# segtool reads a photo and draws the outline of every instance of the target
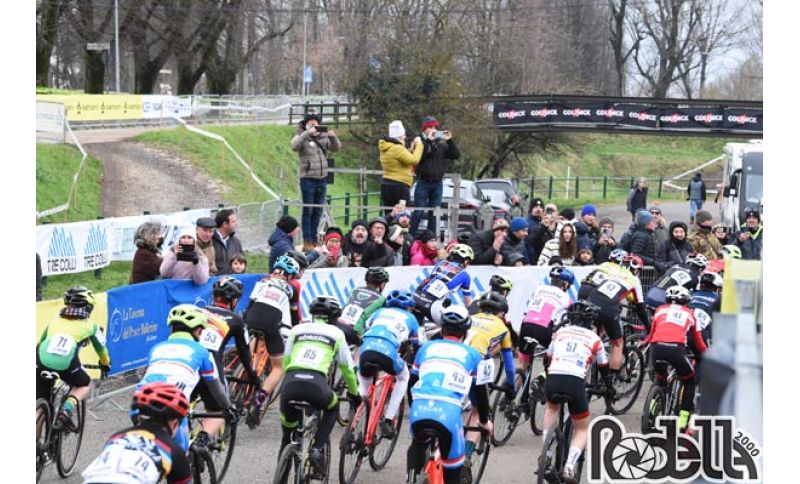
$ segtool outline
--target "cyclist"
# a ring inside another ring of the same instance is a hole
[[[697,322],[692,310],[686,306],[691,297],[688,290],[682,286],[673,286],[667,290],[665,296],[667,303],[656,309],[653,324],[647,337],[643,340],[642,344],[650,343],[655,379],[654,384],[664,387],[666,380],[666,366],[663,362],[668,362],[678,373],[678,378],[684,382],[684,390],[682,394],[680,407],[679,424],[681,431],[685,431],[691,414],[694,408],[694,397],[696,381],[694,367],[687,355],[686,347],[688,334],[690,332],[697,351],[695,355],[698,360],[707,348],[697,327]]]
[[[192,304],[181,304],[173,308],[168,315],[167,322],[171,333],[167,340],[156,344],[150,351],[147,369],[137,389],[151,383],[160,382],[173,384],[183,392],[187,399],[191,401],[193,393],[198,385],[204,388],[200,392],[207,410],[212,411],[229,410],[231,406],[227,393],[219,378],[216,364],[209,351],[198,342],[207,326],[208,313]],[[188,422],[184,417],[175,438],[185,451],[189,446],[188,429]],[[138,413],[133,408],[130,415],[135,425],[138,421]]]
[[[224,371],[223,357],[226,346],[233,339],[242,365],[249,378],[250,382],[255,388],[259,388],[261,383],[253,367],[246,328],[243,319],[233,311],[241,298],[243,291],[242,283],[238,279],[228,276],[221,276],[214,284],[212,289],[213,299],[213,305],[205,308],[209,314],[208,327],[204,332],[199,341],[213,356],[218,372],[218,376],[223,385],[227,389]],[[223,418],[203,419],[201,423],[202,429],[195,439],[195,444],[206,447],[210,440],[210,435],[215,435],[224,422]],[[201,392],[201,396],[205,402],[208,398]]]
[[[442,339],[428,342],[419,350],[415,358],[410,380],[411,390],[410,421],[412,440],[407,453],[408,481],[414,473],[420,472],[425,462],[425,455],[428,442],[423,440],[424,430],[431,430],[437,433],[443,463],[444,483],[455,484],[460,482],[461,469],[465,458],[465,445],[461,414],[462,410],[461,403],[474,382],[483,358],[477,350],[463,343],[472,322],[467,309],[461,306],[451,306],[444,311],[441,318]],[[490,418],[490,409],[486,385],[477,385],[475,389],[480,425],[490,436],[493,428]]]
[[[472,325],[464,342],[477,350],[484,358],[482,371],[486,372],[483,378],[494,378],[494,362],[493,357],[498,351],[501,353],[506,381],[506,387],[509,397],[513,397],[516,389],[514,384],[515,368],[513,351],[514,345],[511,338],[511,333],[505,323],[505,316],[508,311],[508,304],[506,298],[498,292],[490,291],[479,297],[477,301],[481,312],[472,316]],[[469,432],[466,437],[465,451],[467,459],[471,458],[479,439],[477,432]],[[476,425],[477,413],[474,407],[476,403],[474,389],[470,394],[470,399],[473,406],[468,419],[468,426]]]
[[[691,291],[697,287],[699,279],[700,272],[704,270],[708,262],[704,255],[692,252],[688,254],[683,265],[674,265],[668,269],[666,273],[660,277],[648,291],[645,300],[649,307],[654,308],[665,304],[665,291],[670,287],[677,285],[681,285]]]
[[[720,294],[723,284],[723,279],[721,275],[715,272],[705,271],[700,276],[700,281],[697,290],[692,293],[691,299],[687,306],[692,309],[696,317],[699,329],[705,342],[708,343],[711,332],[710,324],[713,313],[719,311],[721,306],[721,299]],[[690,348],[695,352],[690,339]]]
[[[497,274],[491,276],[489,284],[489,291],[493,291],[501,294],[502,296],[507,298],[513,286],[513,282],[507,277]],[[477,299],[474,299],[468,307],[468,310],[471,316],[481,311],[478,306]]]
[[[381,435],[389,440],[395,437],[393,422],[408,387],[409,373],[406,363],[399,353],[401,348],[408,343],[418,347],[425,342],[425,331],[421,330],[416,318],[407,310],[414,305],[413,297],[408,291],[392,290],[386,298],[385,307],[377,310],[366,323],[366,330],[363,335],[363,343],[360,349],[358,378],[360,395],[366,401],[369,387],[375,374],[375,370],[367,367],[366,363],[371,363],[387,373],[395,376],[395,383],[381,428]]]
[[[549,433],[553,431],[558,420],[559,404],[554,401],[554,395],[561,394],[569,396],[567,404],[575,430],[570,443],[569,453],[564,466],[563,475],[564,480],[569,483],[577,483],[575,467],[585,447],[590,414],[585,386],[586,372],[595,358],[599,369],[606,382],[607,388],[612,388],[608,379],[608,358],[601,339],[591,329],[593,322],[597,320],[599,308],[583,301],[576,301],[567,313],[566,320],[567,325],[555,332],[547,352],[550,363],[547,370],[548,374],[545,385],[545,395],[548,403],[543,420],[543,442],[547,441]]]
[[[309,266],[309,262],[307,257],[303,252],[292,249],[285,254],[295,260],[299,266],[299,273],[289,281],[294,291],[293,296],[290,302],[290,307],[292,323],[292,326],[299,324],[301,320],[300,298],[301,286],[300,280],[302,277],[305,271]]]
[[[722,247],[722,259],[716,259],[708,262],[706,269],[720,274],[721,276],[724,272],[725,266],[725,261],[731,259],[742,259],[742,254],[741,249],[736,245],[730,244]]]
[[[384,306],[386,298],[381,294],[389,280],[389,273],[382,267],[370,267],[365,274],[365,286],[357,288],[351,292],[347,303],[342,310],[342,314],[338,319],[336,326],[343,331],[349,345],[360,345],[365,322],[379,309]]]
[[[75,414],[75,407],[89,395],[91,380],[79,361],[79,349],[90,342],[99,357],[99,362],[107,371],[110,366],[110,359],[104,334],[98,324],[89,320],[95,304],[95,298],[92,291],[82,286],[75,286],[66,291],[63,298],[65,307],[61,309],[58,319],[48,324],[36,345],[36,398],[49,399],[54,380],[42,376],[54,371],[72,389],[59,412],[58,419],[69,431],[76,431],[79,423]]]
[[[353,404],[360,403],[354,366],[343,332],[334,325],[341,312],[341,308],[336,298],[321,296],[314,299],[309,308],[312,318],[312,323],[295,326],[289,334],[286,345],[286,376],[282,386],[280,405],[280,418],[282,430],[281,452],[290,442],[293,431],[299,426],[302,415],[302,411],[291,404],[291,401],[306,401],[323,412],[309,455],[313,467],[318,475],[323,474],[326,467],[324,447],[336,422],[338,411],[339,401],[327,381],[328,374],[334,361],[338,364],[347,387],[348,397]]]
[[[473,294],[470,288],[471,280],[466,268],[474,258],[474,251],[468,244],[457,244],[450,251],[446,259],[437,263],[432,270],[430,274],[416,289],[414,295],[416,316],[421,325],[426,317],[438,325],[441,324],[442,311],[451,304],[450,295],[451,291],[459,290],[467,307],[471,303]]]
[[[615,275],[626,274],[621,266],[624,259],[629,254],[625,250],[617,248],[610,253],[607,261],[600,264],[586,276],[582,281],[578,292],[577,299],[581,300],[585,300],[587,296],[609,276]]]
[[[183,484],[192,482],[192,476],[186,453],[174,438],[181,420],[189,413],[189,403],[184,393],[173,384],[156,382],[145,385],[137,390],[133,396],[131,407],[139,416],[138,424],[120,431],[111,436],[105,445],[102,452],[83,472],[84,484],[119,483],[130,483],[155,484],[163,478],[169,484]]]
[[[250,295],[251,302],[245,313],[245,323],[249,330],[263,333],[270,359],[271,369],[258,392],[251,403],[246,420],[248,427],[252,429],[259,425],[261,416],[271,395],[280,382],[283,374],[284,336],[292,327],[291,302],[294,298],[294,290],[290,282],[300,274],[300,266],[295,259],[285,255],[278,258],[274,264],[272,273],[258,282]]]

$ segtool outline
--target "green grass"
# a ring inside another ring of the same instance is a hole
[[[84,94],[84,91],[80,90],[72,90],[60,89],[48,87],[44,87],[36,86],[36,94]]]
[[[36,202],[38,211],[48,209],[65,203],[69,198],[72,182],[72,178],[80,163],[81,153],[77,148],[66,144],[36,144]],[[90,156],[85,162],[77,181],[77,199],[73,198],[73,202],[67,212],[63,212],[47,217],[41,220],[54,223],[69,222],[94,219],[101,213],[102,193],[102,172],[100,162]]]

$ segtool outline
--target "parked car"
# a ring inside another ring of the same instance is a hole
[[[515,181],[508,179],[480,179],[475,182],[484,193],[488,193],[491,191],[501,191],[505,193],[508,198],[508,203],[512,208],[508,211],[510,216],[523,215],[527,213],[524,203],[528,198],[527,194],[520,194],[519,190]]]
[[[460,208],[458,227],[459,237],[467,236],[475,232],[478,226],[478,213],[482,207],[489,205],[493,210],[497,209],[491,204],[489,197],[483,193],[481,189],[476,185],[474,181],[461,179],[460,183],[459,202],[459,210]],[[447,209],[453,200],[454,186],[451,178],[443,178],[442,208]],[[448,220],[447,213],[445,212],[440,220],[439,235],[448,227]],[[427,229],[427,219],[423,218],[420,222],[420,229]],[[411,190],[411,205],[414,205],[413,195],[415,190],[415,184]]]
[[[504,218],[508,220],[512,217],[513,201],[506,192],[498,189],[482,189],[482,193],[490,198],[490,204],[494,210],[494,218]]]

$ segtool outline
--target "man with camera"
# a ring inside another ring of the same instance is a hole
[[[423,149],[422,157],[416,169],[417,181],[414,193],[414,205],[420,207],[439,207],[442,202],[443,184],[442,179],[448,167],[448,161],[460,159],[460,153],[450,130],[440,130],[439,122],[433,117],[429,116],[424,118],[421,125]],[[420,210],[415,210],[412,215],[410,233],[416,236],[420,220],[423,214]],[[433,210],[427,210],[428,230],[436,233],[435,220]]]
[[[209,263],[208,259],[202,251],[196,250],[195,229],[190,227],[182,230],[179,235],[178,242],[171,247],[171,250],[166,251],[160,269],[160,274],[162,279],[192,279],[195,284],[201,285],[206,283],[209,278]]]

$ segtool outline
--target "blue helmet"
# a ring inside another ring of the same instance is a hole
[[[410,292],[406,291],[397,290],[393,290],[386,296],[385,307],[393,307],[405,310],[414,305],[413,297]]]
[[[292,258],[287,255],[283,255],[277,259],[274,265],[273,270],[281,270],[285,274],[289,276],[293,276],[298,274],[300,270],[300,264],[296,260]]]
[[[552,268],[549,274],[551,280],[551,284],[558,282],[558,285],[563,285],[563,283],[570,285],[574,284],[575,276],[574,274],[569,268],[556,266]]]

